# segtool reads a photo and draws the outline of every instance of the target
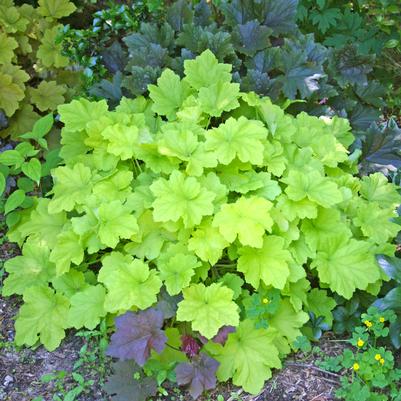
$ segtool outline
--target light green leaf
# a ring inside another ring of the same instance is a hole
[[[162,283],[155,270],[150,270],[148,265],[140,259],[134,259],[129,255],[125,255],[119,252],[114,252],[104,257],[102,263],[102,267],[99,272],[98,281],[104,284],[108,291],[105,302],[105,309],[109,312],[125,311],[135,307],[142,309],[146,309],[156,302],[156,296],[159,292]]]
[[[320,316],[324,317],[326,323],[331,327],[333,320],[333,315],[331,311],[335,308],[337,304],[335,300],[327,295],[327,291],[314,288],[307,295],[307,310],[313,313],[317,319]]]
[[[220,163],[224,164],[228,164],[236,158],[243,162],[250,162],[257,165],[263,164],[263,154],[264,150],[263,143],[269,133],[260,121],[253,120],[249,120],[245,117],[241,117],[237,120],[231,117],[226,122],[208,132],[206,144],[206,149],[210,150],[215,152]]]
[[[39,6],[38,10],[41,15],[45,17],[49,17],[55,19],[59,19],[68,16],[74,12],[76,8],[74,4],[68,0],[39,0]]]
[[[252,320],[246,320],[241,322],[234,333],[230,333],[224,346],[217,344],[213,346],[207,345],[206,348],[220,364],[217,372],[217,376],[220,381],[228,381],[231,377],[234,384],[241,387],[247,392],[254,394],[258,394],[263,387],[265,381],[272,376],[271,368],[281,368],[281,363],[277,348],[273,345],[271,335],[264,329],[256,329]]]
[[[177,316],[177,320],[191,322],[192,329],[198,331],[205,337],[210,339],[216,335],[220,327],[227,325],[237,326],[239,322],[239,317],[238,308],[233,300],[233,290],[219,284],[214,283],[207,287],[202,284],[194,284],[187,288],[183,289],[184,300],[178,304]]]
[[[401,196],[397,191],[395,185],[389,183],[386,177],[381,173],[374,173],[373,175],[367,176],[362,177],[360,192],[365,199],[370,202],[376,202],[383,208],[389,207],[393,207],[401,202]]]
[[[25,192],[21,189],[18,189],[12,193],[6,200],[4,208],[5,214],[9,213],[17,208],[22,205],[22,204],[26,198]]]
[[[165,69],[157,81],[157,85],[148,85],[149,96],[154,102],[152,109],[158,114],[166,116],[168,120],[174,120],[176,117],[176,113],[182,105],[184,101],[189,94],[190,91],[188,85],[185,81],[181,81],[180,77],[171,70],[169,69]]]
[[[171,295],[176,295],[180,293],[182,289],[188,286],[195,273],[195,269],[202,265],[195,256],[182,254],[176,254],[167,261],[168,262],[158,264],[158,269],[160,272],[160,276],[166,286],[167,292]]]
[[[95,286],[90,286],[74,294],[70,299],[71,307],[68,313],[68,325],[78,329],[85,327],[92,330],[99,324],[101,318],[107,314],[104,308],[105,296],[106,292],[103,286],[99,285]]]
[[[380,277],[379,268],[372,252],[372,246],[370,243],[353,239],[348,240],[340,236],[328,238],[328,239],[322,248],[318,249],[316,259],[312,261],[311,267],[316,268],[321,282],[328,284],[331,290],[336,292],[345,298],[349,300],[356,289],[365,290],[369,284],[376,282]]]
[[[285,182],[288,186],[285,191],[290,199],[294,201],[300,201],[306,198],[324,207],[330,207],[342,201],[343,197],[341,192],[338,188],[336,184],[329,179],[320,175],[317,171],[304,172],[291,170],[288,177],[281,181]]]
[[[96,102],[90,101],[81,97],[79,100],[74,100],[68,104],[58,106],[58,111],[60,115],[60,119],[65,125],[68,130],[73,131],[79,131],[84,130],[89,122],[97,120],[100,116],[104,116],[108,114],[108,109],[107,102],[103,100]]]
[[[216,83],[206,88],[200,88],[198,97],[200,106],[202,111],[214,117],[219,117],[223,113],[239,107],[238,97],[240,89],[239,84],[226,82],[216,82]]]
[[[213,222],[213,226],[218,228],[223,237],[229,242],[233,243],[237,237],[242,244],[257,248],[263,247],[263,236],[266,231],[270,232],[273,225],[273,221],[268,211],[272,208],[272,203],[263,198],[255,197],[246,198],[241,196],[235,203],[229,204],[224,204],[219,212],[215,216]]]
[[[61,295],[55,294],[53,290],[46,286],[32,286],[25,291],[23,298],[25,303],[21,307],[15,324],[16,332],[15,340],[16,344],[20,346],[24,344],[32,346],[39,340],[49,352],[55,350],[65,336],[64,330],[67,326],[66,317],[68,313],[69,303],[68,299]]]
[[[262,248],[258,249],[248,247],[240,248],[238,252],[240,256],[238,260],[237,269],[245,275],[245,280],[249,283],[257,290],[261,281],[268,286],[272,286],[279,289],[283,289],[290,273],[289,263],[292,259],[290,252],[286,248],[285,240],[281,237],[270,235],[264,237]]]
[[[66,231],[58,235],[56,243],[50,254],[50,260],[56,264],[56,272],[57,276],[60,276],[68,271],[70,267],[71,263],[78,265],[83,261],[84,253],[79,237],[75,233],[71,231]]]
[[[174,171],[170,176],[168,180],[160,178],[151,185],[150,189],[156,198],[152,205],[154,220],[164,222],[171,221],[176,222],[181,219],[186,228],[191,227],[201,222],[203,216],[210,215],[213,213],[213,202],[216,195],[210,191],[201,186],[197,179],[193,177],[187,177],[182,173],[178,171]]]
[[[21,167],[22,170],[25,175],[30,178],[38,184],[39,184],[41,177],[41,164],[39,160],[35,158],[31,158],[28,162],[24,162]]]
[[[55,274],[55,266],[49,259],[50,252],[48,247],[44,245],[30,240],[23,245],[22,256],[17,256],[6,261],[3,267],[8,274],[3,284],[2,294],[5,296],[16,294],[22,295],[27,288],[38,285],[45,285]]]
[[[185,60],[184,65],[185,79],[193,88],[198,89],[205,87],[208,87],[218,82],[222,83],[231,81],[231,73],[232,65],[219,63],[214,55],[210,50],[206,50],[194,60]]]
[[[54,196],[49,205],[49,213],[57,213],[63,211],[71,211],[76,204],[85,204],[89,195],[90,195],[92,186],[92,174],[89,168],[80,163],[76,163],[72,168],[65,166],[59,167],[52,173],[54,182],[53,192]]]
[[[206,261],[213,265],[221,258],[224,248],[228,247],[228,242],[219,232],[218,228],[211,226],[210,218],[206,220],[193,232],[191,237],[188,242],[188,249],[194,252],[201,260]]]
[[[107,204],[102,204],[98,210],[99,223],[98,232],[99,238],[104,245],[108,247],[115,248],[121,238],[128,239],[139,232],[139,230],[136,218],[131,213],[120,201],[116,200]]]
[[[49,214],[48,207],[51,200],[44,198],[39,198],[36,208],[32,210],[28,220],[22,223],[18,228],[19,231],[24,238],[30,236],[36,240],[45,243],[49,248],[53,248],[56,244],[58,233],[59,235],[67,219],[65,211],[53,214]]]

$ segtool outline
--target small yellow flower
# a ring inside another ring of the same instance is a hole
[[[378,361],[380,361],[382,358],[380,354],[376,354],[375,356],[375,360]]]
[[[380,323],[384,323],[385,322],[385,318],[384,317],[380,317],[379,319]]]
[[[382,357],[379,362],[380,362],[381,365],[384,365],[385,361]]]
[[[270,301],[266,298],[263,298],[262,303],[264,304],[268,304],[269,302]]]
[[[357,342],[357,346],[360,347],[362,347],[363,346],[365,342],[361,339],[359,338]]]
[[[359,370],[360,367],[358,363],[354,363],[353,366],[353,370],[355,371]]]
[[[372,327],[373,323],[368,320],[365,320],[364,323],[367,327],[368,328]]]

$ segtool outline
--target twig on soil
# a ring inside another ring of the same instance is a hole
[[[341,377],[343,377],[339,374],[335,373],[322,369],[310,364],[306,364],[290,362],[288,362],[284,363],[288,366],[292,366],[297,367],[312,369],[320,372],[325,374],[340,378]]]
[[[236,399],[238,399],[238,397],[242,394],[243,390],[241,389],[239,390],[235,393],[235,396],[234,394],[230,396],[227,400],[228,401],[232,401]]]

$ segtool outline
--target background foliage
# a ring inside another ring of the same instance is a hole
[[[60,54],[61,46],[54,42],[62,26],[58,20],[71,14],[75,9],[74,4],[66,0],[58,2],[50,0],[41,0],[36,8],[28,4],[15,6],[12,0],[1,0],[0,5],[0,134],[3,138],[10,135],[14,138],[31,130],[35,121],[39,118],[41,114],[56,110],[58,105],[71,98],[74,87],[80,82],[77,74],[67,68],[70,60]]]

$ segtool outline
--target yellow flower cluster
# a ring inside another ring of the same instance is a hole
[[[360,347],[364,347],[362,346],[366,343],[361,339],[359,338],[357,342],[357,346]]]

